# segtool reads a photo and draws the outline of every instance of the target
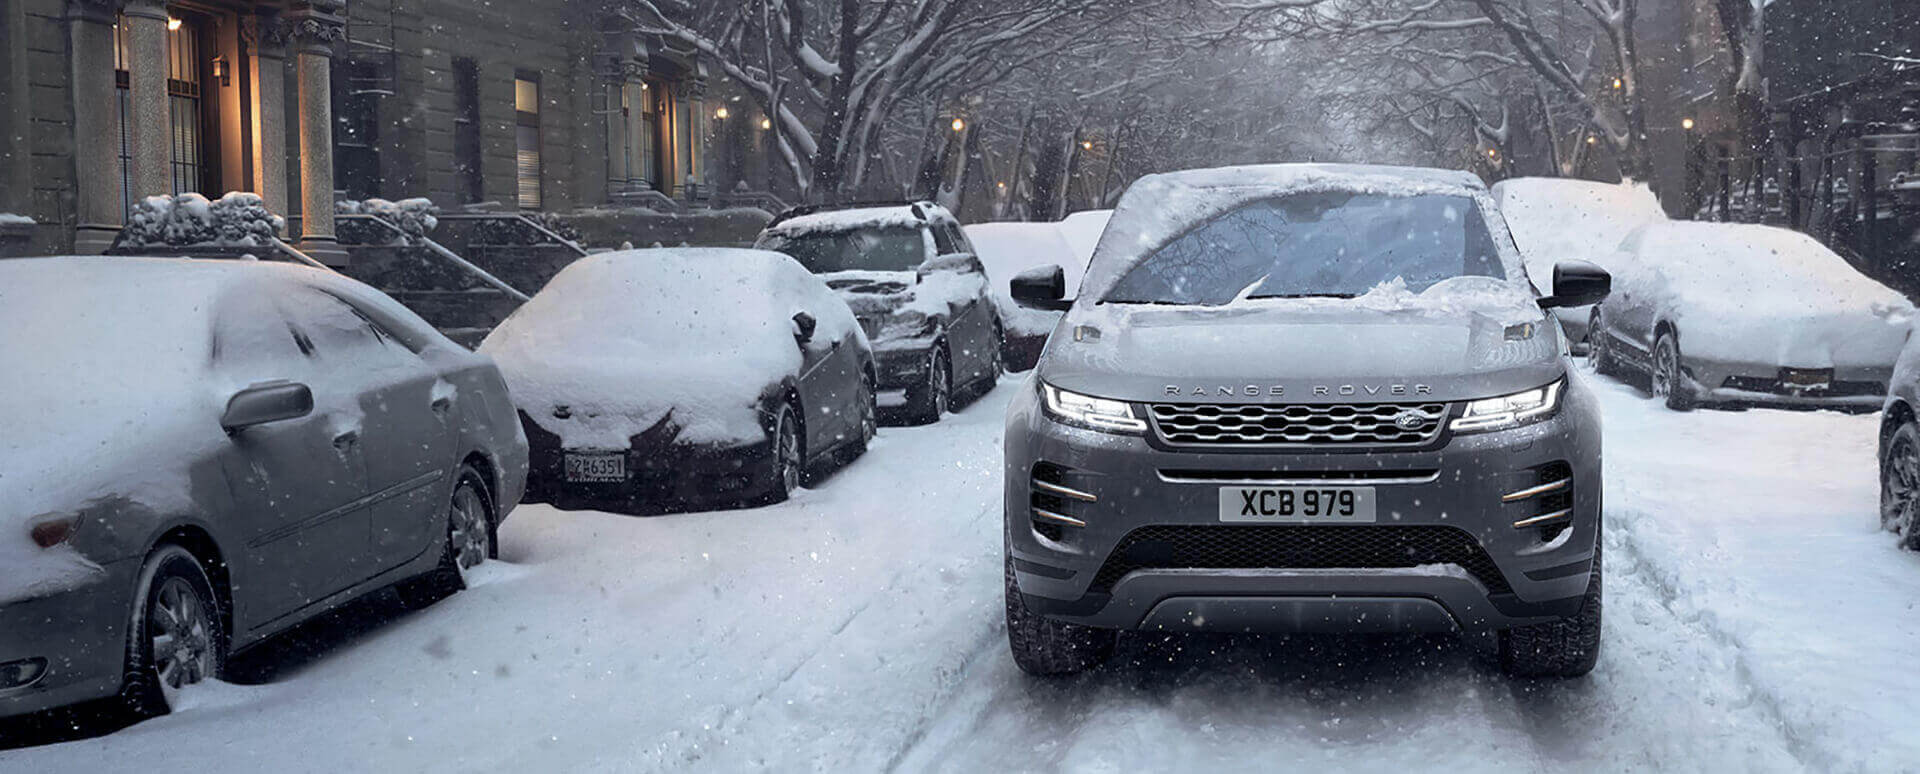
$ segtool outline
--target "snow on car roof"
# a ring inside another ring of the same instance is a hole
[[[877,207],[827,211],[798,216],[778,223],[768,228],[768,233],[790,236],[800,236],[813,233],[846,231],[859,229],[896,227],[915,228],[928,222],[915,214],[912,205],[903,204],[898,206]]]
[[[722,443],[763,439],[757,413],[758,402],[766,388],[796,373],[803,359],[795,341],[793,315],[803,310],[817,317],[814,345],[827,346],[849,335],[864,337],[850,311],[824,283],[788,256],[770,251],[723,248],[664,248],[601,253],[575,261],[489,335],[479,350],[495,358],[519,407],[572,448],[625,448],[628,438],[672,411],[683,441]],[[554,417],[555,406],[567,405],[569,418]]]
[[[1390,166],[1335,164],[1281,164],[1204,169],[1149,175],[1134,183],[1121,198],[1096,248],[1078,296],[1102,298],[1129,270],[1161,247],[1197,225],[1252,201],[1303,192],[1338,191],[1393,196],[1432,194],[1466,196],[1481,200],[1488,219],[1498,219],[1486,187],[1476,175],[1462,171]],[[1518,269],[1518,258],[1502,243],[1503,258],[1511,259],[1510,269]]]
[[[1612,184],[1585,180],[1558,178],[1518,178],[1496,182],[1491,191],[1535,281],[1549,281],[1554,263],[1565,260],[1585,260],[1605,266],[1606,260],[1635,228],[1649,222],[1668,219],[1654,193],[1643,183]]]

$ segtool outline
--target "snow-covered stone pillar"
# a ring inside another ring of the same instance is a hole
[[[334,195],[330,69],[334,43],[345,36],[344,3],[339,0],[307,0],[291,4],[289,40],[296,56],[301,195],[301,250],[329,265],[345,265],[348,256],[338,247],[334,229]]]
[[[264,10],[242,17],[240,31],[247,45],[252,105],[251,148],[247,149],[252,161],[251,189],[260,195],[267,210],[278,215],[289,215],[288,182],[286,168],[284,83],[287,29],[276,12]]]
[[[70,0],[68,7],[68,29],[72,71],[76,214],[75,253],[97,254],[108,248],[124,223],[125,207],[124,190],[119,156],[120,124],[114,60],[114,23],[119,4],[116,0]]]
[[[136,202],[147,196],[176,193],[172,178],[171,118],[167,84],[169,71],[168,15],[163,0],[129,0],[121,13],[127,42],[128,104],[125,126],[130,162],[131,199]],[[95,65],[111,69],[111,55]]]

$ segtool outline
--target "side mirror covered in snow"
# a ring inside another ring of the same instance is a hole
[[[1015,276],[1010,283],[1010,295],[1015,302],[1024,307],[1053,311],[1065,311],[1071,307],[1072,301],[1065,298],[1065,286],[1064,269],[1058,265],[1050,265],[1027,270]]]
[[[803,311],[795,314],[792,319],[795,325],[795,338],[797,342],[804,345],[811,341],[817,329],[817,319],[809,313]]]
[[[220,422],[227,433],[234,433],[255,426],[304,417],[311,413],[315,403],[309,386],[293,382],[279,381],[253,385],[237,393],[229,400]]]
[[[1611,290],[1611,275],[1596,265],[1582,261],[1564,261],[1556,264],[1554,270],[1552,295],[1539,299],[1539,304],[1542,308],[1577,307],[1598,303],[1607,297]]]

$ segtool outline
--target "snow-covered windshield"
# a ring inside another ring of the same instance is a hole
[[[820,274],[848,271],[913,271],[925,260],[924,239],[920,229],[911,227],[880,227],[835,231],[813,231],[797,234],[773,233],[763,238],[757,247],[789,254],[813,273]]]
[[[1256,200],[1198,225],[1137,264],[1102,300],[1109,303],[1162,304],[1216,306],[1247,298],[1356,297],[1384,283],[1403,279],[1408,289],[1418,293],[1444,280],[1460,277],[1507,277],[1486,225],[1474,201],[1468,197],[1436,194],[1397,196],[1320,191]]]

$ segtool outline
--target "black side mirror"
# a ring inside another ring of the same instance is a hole
[[[1015,302],[1024,307],[1053,311],[1064,311],[1072,307],[1072,301],[1065,298],[1065,286],[1064,269],[1057,264],[1027,270],[1015,276],[1010,283],[1010,295]]]
[[[221,420],[222,428],[229,433],[235,433],[259,425],[304,417],[313,411],[314,401],[310,388],[303,384],[283,381],[254,384],[237,393],[229,400]]]
[[[806,344],[811,341],[817,329],[817,321],[815,317],[805,311],[794,314],[792,319],[795,325],[795,336],[797,343]]]
[[[1591,263],[1582,261],[1565,261],[1556,264],[1554,270],[1552,295],[1539,299],[1539,306],[1543,308],[1572,307],[1588,306],[1604,300],[1611,292],[1611,276],[1607,271]]]

